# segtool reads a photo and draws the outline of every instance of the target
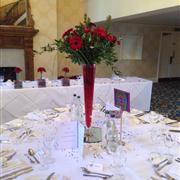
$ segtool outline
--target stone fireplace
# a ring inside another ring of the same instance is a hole
[[[16,67],[18,66],[18,63],[15,61],[19,58],[15,59],[17,58],[13,55],[12,58],[9,59],[4,58],[5,59],[6,59],[5,62],[3,60],[3,52],[9,51],[11,49],[13,53],[13,50],[21,51],[21,55],[23,51],[23,64],[22,62],[19,66],[23,69],[24,67],[24,79],[29,80],[34,80],[34,70],[33,51],[33,37],[38,31],[31,27],[25,27],[19,26],[21,27],[15,26],[0,26],[0,46],[1,52],[0,67]],[[7,65],[7,61],[11,61],[9,65]],[[2,66],[2,63],[5,63],[6,65],[4,65]],[[11,54],[7,53],[8,56]],[[22,56],[21,58],[18,60],[21,60]]]

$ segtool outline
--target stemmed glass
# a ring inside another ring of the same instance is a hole
[[[170,153],[171,148],[175,145],[175,141],[172,134],[167,131],[164,135],[164,145],[167,147],[168,151],[168,155],[171,155],[171,151]]]
[[[125,178],[124,174],[123,173],[123,168],[125,165],[127,158],[127,154],[125,150],[124,151],[122,146],[118,146],[115,153],[113,153],[113,164],[115,172],[114,175],[115,173],[115,178],[114,176],[113,180],[117,179],[115,180],[124,180]]]
[[[45,154],[47,157],[46,163],[49,164],[53,163],[55,160],[52,156],[52,151],[54,147],[55,143],[55,138],[57,133],[56,124],[55,122],[51,121],[47,121],[46,120],[45,125],[43,129],[42,138],[42,149]]]
[[[0,85],[1,87],[4,81],[4,76],[2,75],[0,75]]]
[[[153,127],[151,131],[151,134],[150,134],[152,142],[153,142],[156,147],[156,151],[160,151],[159,146],[160,148],[162,144],[164,139],[164,129],[156,129]]]

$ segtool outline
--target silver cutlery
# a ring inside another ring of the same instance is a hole
[[[166,176],[162,174],[156,169],[154,169],[155,174],[160,177],[165,178],[166,178]]]
[[[81,168],[83,171],[84,172],[88,174],[95,175],[105,176],[108,177],[112,177],[113,175],[108,174],[104,173],[100,173],[91,171],[84,167],[81,167]]]
[[[171,122],[165,124],[167,125],[171,125],[179,123],[179,121],[175,121]]]
[[[156,177],[152,176],[151,175],[151,179],[154,180],[158,180]]]
[[[23,154],[29,159],[30,163],[33,163],[34,165],[35,161],[27,154]]]
[[[163,160],[157,164],[154,165],[155,168],[157,168],[163,163],[169,160],[167,159],[165,159]]]
[[[157,168],[155,169],[158,171],[159,171],[168,165],[172,164],[172,160],[171,159],[167,159],[169,160],[167,161]]]
[[[145,111],[141,113],[135,115],[136,117],[140,117],[150,112],[151,111]]]
[[[109,179],[111,177],[97,175],[87,174],[83,174],[83,176],[94,177],[100,178],[103,179]]]
[[[40,164],[40,161],[36,158],[35,153],[33,149],[29,148],[28,150],[28,154],[33,157],[36,162],[36,163]]]
[[[50,179],[54,176],[55,172],[53,172],[49,175],[48,176],[46,179],[47,180],[52,180]]]
[[[8,161],[12,159],[16,154],[16,152],[14,152],[14,153],[10,155],[7,157],[6,156],[6,161]]]
[[[176,158],[175,161],[179,163],[180,163],[180,158]]]
[[[8,140],[0,140],[0,143],[4,144],[2,143],[6,144],[11,142]]]
[[[23,168],[10,173],[0,177],[0,179],[7,180],[14,179],[19,176],[32,171],[33,170],[32,167],[25,167],[27,168]]]
[[[169,132],[180,133],[180,130],[178,130],[170,129]]]

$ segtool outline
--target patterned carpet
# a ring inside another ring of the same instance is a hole
[[[155,83],[153,84],[152,95],[151,106],[151,110],[156,111],[160,113],[169,117],[169,118],[176,119],[180,120],[180,80],[175,80],[177,81],[171,81]]]

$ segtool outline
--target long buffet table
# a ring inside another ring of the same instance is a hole
[[[29,112],[39,109],[51,108],[64,106],[71,103],[74,92],[75,93],[81,96],[82,103],[83,101],[83,87],[82,82],[80,83],[73,82],[74,85],[67,87],[60,86],[58,87],[34,88],[14,89],[1,89],[0,102],[0,123],[7,122],[13,119],[24,115]],[[99,98],[106,102],[113,104],[114,102],[114,88],[115,88],[130,92],[131,106],[134,108],[145,111],[149,111],[150,109],[151,96],[152,86],[152,81],[146,80],[141,78],[133,77],[129,77],[117,80],[113,80],[106,78],[102,78],[96,79],[94,96],[94,101],[95,103],[99,101]]]
[[[27,167],[31,167],[31,172],[22,175],[16,178],[19,180],[41,180],[47,179],[47,177],[50,173],[55,172],[54,179],[59,180],[84,180],[99,179],[101,178],[84,177],[81,168],[90,163],[103,165],[104,170],[110,172],[114,175],[111,179],[114,180],[120,180],[120,178],[116,177],[117,169],[113,167],[113,156],[108,154],[102,148],[101,143],[84,144],[84,151],[83,155],[78,151],[72,149],[66,150],[60,150],[55,146],[56,142],[52,147],[52,155],[55,160],[54,162],[50,164],[44,164],[44,160],[37,156],[36,157],[40,158],[40,164],[30,162],[26,155],[28,148],[32,148],[36,152],[42,152],[43,134],[50,135],[50,125],[54,125],[54,127],[58,127],[58,123],[66,121],[70,119],[68,110],[62,109],[59,113],[46,110],[34,112],[33,117],[38,116],[39,120],[32,120],[29,113],[28,119],[17,119],[10,122],[7,125],[3,124],[4,132],[0,135],[1,145],[1,153],[12,150],[16,152],[16,154],[7,164],[7,168],[6,166],[2,168],[2,172],[1,176],[8,173],[13,163],[13,168],[20,169]],[[123,135],[123,139],[126,143],[124,147],[120,147],[126,152],[126,160],[123,167],[121,167],[121,171],[125,177],[126,180],[142,180],[159,179],[157,180],[168,179],[166,172],[174,178],[168,178],[178,180],[179,179],[178,172],[180,167],[180,163],[175,160],[179,157],[180,145],[179,134],[177,133],[169,132],[169,129],[178,128],[179,124],[166,125],[167,122],[173,122],[173,121],[155,113],[150,113],[140,117],[149,123],[145,123],[131,113],[132,114],[126,113],[123,116],[124,122]],[[153,167],[152,157],[159,159],[161,163],[160,157],[171,158],[170,163],[162,168],[157,174]],[[93,120],[93,126],[101,127],[105,118],[103,113],[101,111],[97,110],[96,114]],[[28,128],[32,129],[33,136],[27,136],[20,138],[21,134]],[[168,146],[164,141],[166,137],[171,137],[171,142],[172,146]],[[48,165],[47,169],[43,169],[44,165]],[[116,122],[118,126],[119,120],[116,118]],[[21,122],[26,125],[20,126]],[[160,176],[166,176],[167,178],[163,178]],[[56,137],[55,130],[53,135]],[[13,131],[9,129],[14,127]],[[15,127],[20,127],[17,130]],[[3,169],[8,169],[7,172]],[[166,155],[170,152],[169,156]],[[52,116],[53,113],[54,119]]]

